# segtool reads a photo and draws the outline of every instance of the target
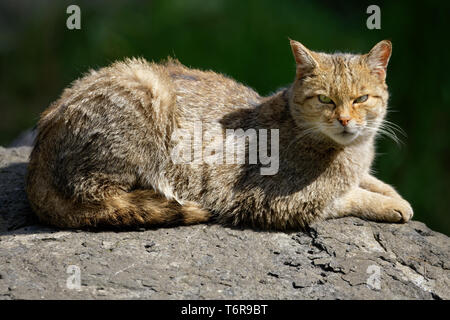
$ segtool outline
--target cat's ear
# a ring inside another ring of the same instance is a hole
[[[297,77],[300,78],[308,74],[313,70],[318,67],[318,61],[314,58],[313,53],[300,43],[300,42],[290,39],[290,43],[293,54],[296,62],[297,68]]]
[[[374,73],[383,81],[385,80],[387,67],[392,51],[392,43],[387,40],[383,40],[375,45],[366,56],[366,62],[369,67],[372,71]]]

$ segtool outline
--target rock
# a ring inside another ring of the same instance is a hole
[[[0,147],[0,232],[11,229],[16,229],[22,226],[28,225],[37,221],[31,212],[24,189],[25,183],[24,179],[29,155],[32,149],[31,147],[12,148],[8,149]],[[1,241],[0,248],[1,250]]]
[[[354,218],[346,218],[315,223],[307,232],[285,233],[235,229],[212,224],[122,232],[105,231],[91,232],[76,230],[60,230],[39,224],[29,208],[24,191],[24,178],[30,147],[4,149],[0,147],[0,299],[132,299],[136,298],[153,299],[450,299],[450,241],[447,236],[433,231],[420,222],[413,221],[403,225],[374,223]]]
[[[28,129],[21,134],[9,145],[8,146],[9,148],[25,146],[32,146],[34,145],[34,141],[37,135],[37,131],[36,127]]]

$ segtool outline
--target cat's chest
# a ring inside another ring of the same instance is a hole
[[[267,198],[278,198],[278,196],[284,196],[293,195],[303,200],[322,200],[329,199],[345,192],[358,184],[362,176],[367,173],[370,166],[371,158],[371,147],[364,147],[357,150],[350,150],[334,155],[329,156],[309,154],[298,154],[294,157],[287,159],[280,159],[280,164],[279,173],[271,177],[263,178],[267,186],[265,189]]]

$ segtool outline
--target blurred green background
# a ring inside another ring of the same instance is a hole
[[[377,176],[396,187],[405,198],[411,202],[415,212],[414,219],[422,221],[434,229],[450,235],[450,139],[448,122],[450,118],[449,17],[450,9],[446,2],[425,1],[419,4],[396,1],[365,2],[361,1],[246,1],[232,0],[100,1],[4,1],[0,2],[0,145],[7,145],[22,131],[35,125],[40,113],[59,96],[63,88],[90,68],[99,68],[124,57],[140,56],[157,61],[171,55],[186,65],[204,69],[212,69],[230,76],[252,87],[264,95],[290,83],[295,73],[288,37],[298,40],[311,49],[324,52],[341,51],[365,53],[381,39],[390,39],[393,43],[393,55],[390,61],[387,79],[391,94],[389,119],[403,128],[407,136],[399,136],[405,144],[399,145],[385,137],[378,142],[378,155],[375,165]],[[67,30],[66,25],[66,7],[75,3],[81,7],[81,30]],[[381,9],[381,30],[369,30],[366,26],[367,6],[376,3]]]

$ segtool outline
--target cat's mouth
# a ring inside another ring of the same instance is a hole
[[[338,132],[333,135],[333,140],[334,140],[340,144],[345,145],[349,144],[350,143],[357,138],[359,134],[358,130],[352,130],[347,128],[343,128],[342,131]]]
[[[352,131],[345,129],[341,132],[341,135],[346,136],[352,136],[357,134],[357,132],[356,131]]]
[[[359,136],[361,132],[359,128],[355,127],[344,127],[340,126],[340,128],[336,126],[332,128],[326,128],[323,132],[324,134],[333,140],[337,143],[341,145],[347,145],[351,143]]]

